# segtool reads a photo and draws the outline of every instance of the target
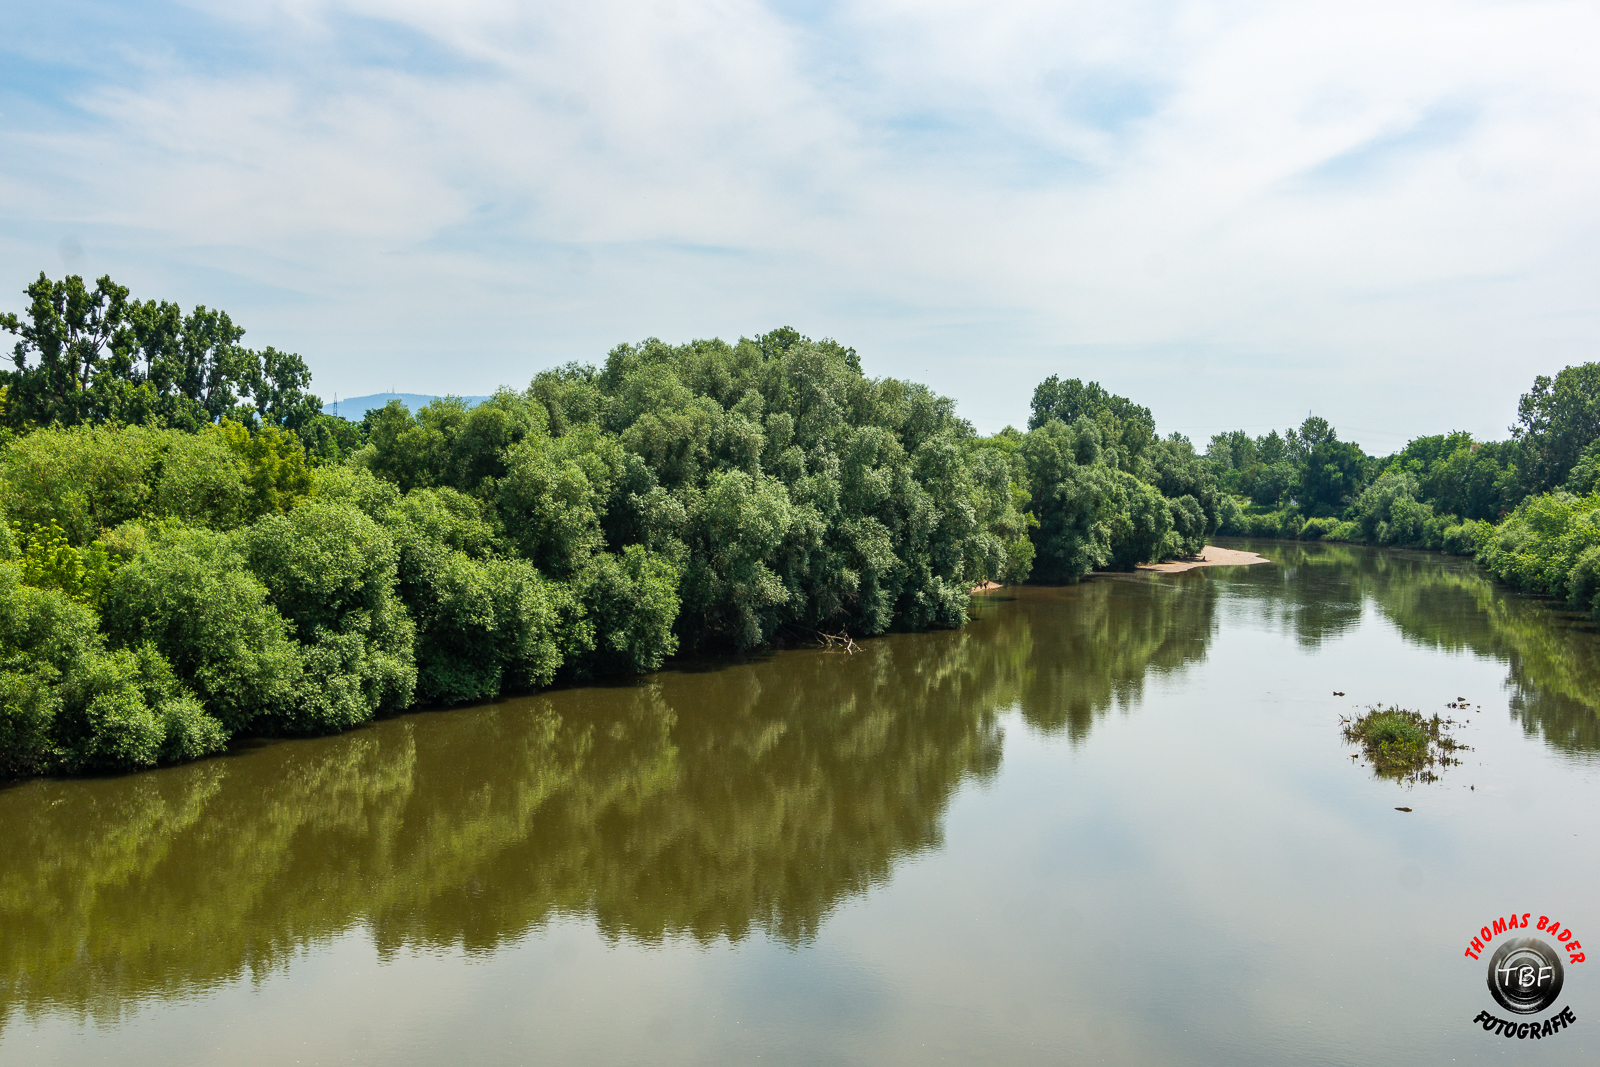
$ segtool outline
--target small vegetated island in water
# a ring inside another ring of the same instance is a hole
[[[1503,579],[1593,609],[1600,591],[1600,364],[1536,380],[1512,442],[1482,445],[1463,435],[1418,439],[1396,457],[1369,458],[1315,417],[1281,436],[1218,435],[1203,456],[1182,436],[1159,437],[1150,411],[1093,383],[1051,377],[1036,388],[1027,428],[983,437],[924,385],[866,376],[854,349],[785,329],[737,341],[619,344],[599,366],[568,364],[472,406],[448,397],[411,412],[395,402],[354,422],[323,413],[304,360],[272,348],[252,349],[226,312],[135,298],[113,281],[38,277],[22,312],[0,316],[15,341],[12,368],[0,373],[0,776],[126,769],[200,758],[243,736],[331,733],[416,704],[449,705],[574,680],[650,672],[672,655],[964,624],[971,589],[982,582],[1073,582],[1094,571],[1194,555],[1215,532],[1425,545],[1474,554]]]
[[[1450,735],[1455,722],[1435,714],[1427,718],[1419,712],[1392,706],[1387,708],[1372,708],[1357,718],[1345,721],[1342,732],[1346,740],[1361,745],[1364,755],[1377,776],[1410,784],[1437,781],[1437,770],[1460,762],[1452,754],[1464,747]]]

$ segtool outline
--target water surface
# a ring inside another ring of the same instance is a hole
[[[1095,579],[1073,588],[1022,588],[979,598],[967,629],[866,641],[856,655],[805,649],[685,666],[627,685],[562,690],[477,708],[403,716],[336,738],[267,743],[199,764],[109,780],[21,782],[0,791],[0,1063],[367,1063],[1389,1063],[1484,1059],[1592,1063],[1600,993],[1585,964],[1568,967],[1565,996],[1580,1025],[1546,1042],[1505,1041],[1468,1024],[1490,1002],[1481,965],[1461,956],[1473,929],[1511,911],[1557,916],[1600,947],[1595,811],[1600,794],[1600,641],[1591,624],[1490,585],[1467,564],[1419,553],[1259,543],[1272,565]],[[1436,783],[1405,789],[1351,761],[1338,719],[1377,702],[1460,716],[1469,752]]]

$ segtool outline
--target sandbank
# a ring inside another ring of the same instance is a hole
[[[1245,566],[1271,562],[1265,558],[1253,552],[1227,549],[1206,545],[1197,558],[1179,560],[1156,564],[1140,564],[1137,570],[1161,573],[1179,573],[1202,567],[1231,566]]]

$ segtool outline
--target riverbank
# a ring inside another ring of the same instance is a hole
[[[1197,558],[1153,564],[1140,564],[1137,570],[1161,573],[1180,573],[1199,568],[1222,566],[1247,566],[1270,562],[1264,557],[1252,552],[1228,549],[1206,545]]]

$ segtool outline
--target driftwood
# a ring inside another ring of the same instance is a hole
[[[851,655],[860,650],[846,630],[842,629],[838,634],[830,634],[817,630],[816,635],[821,641],[822,646],[830,651],[841,651]]]

